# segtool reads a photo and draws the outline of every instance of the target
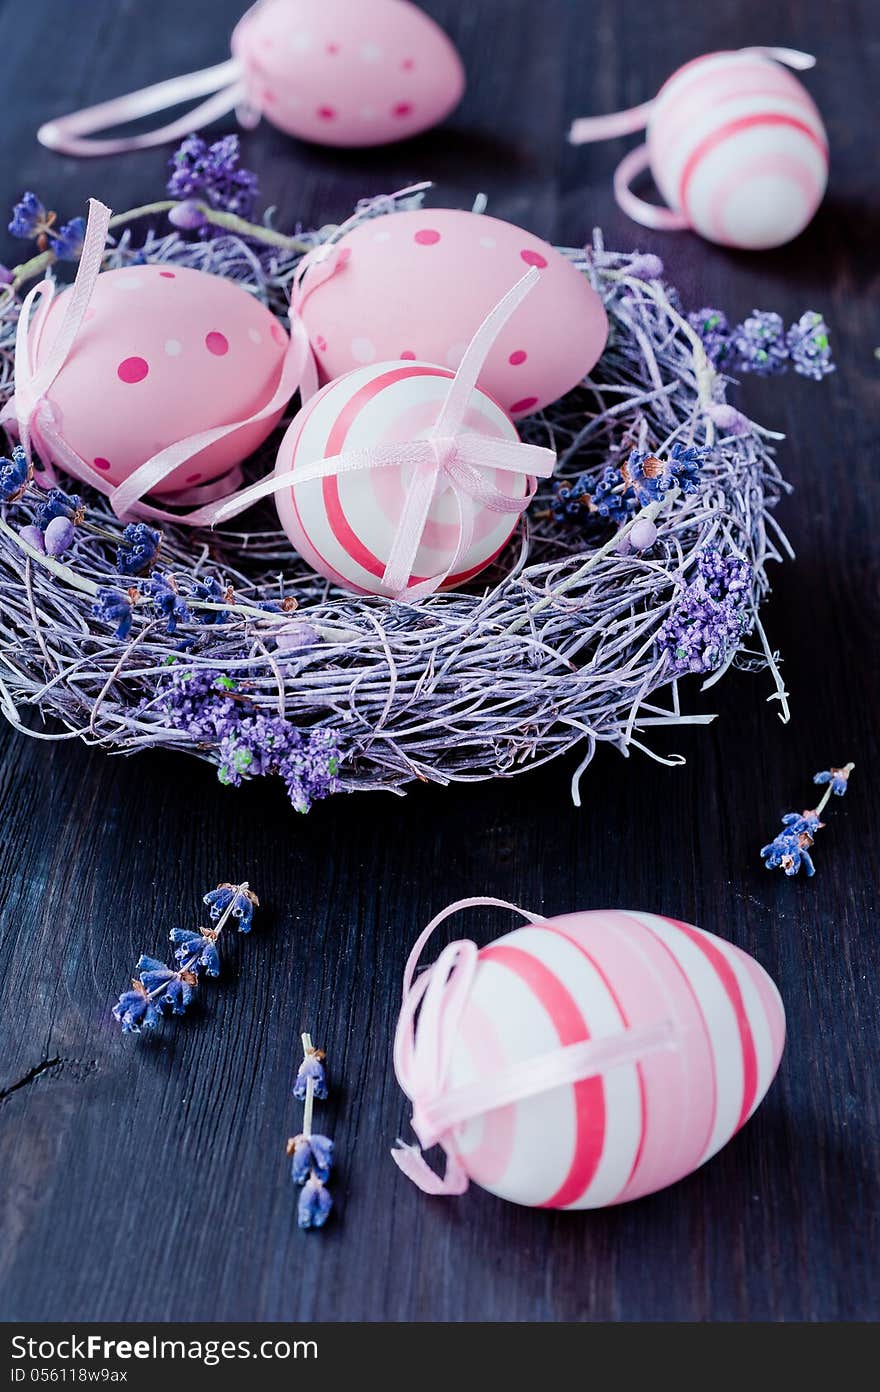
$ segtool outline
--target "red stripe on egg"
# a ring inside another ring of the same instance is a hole
[[[679,190],[679,205],[690,215],[687,204],[689,186],[702,160],[720,145],[737,134],[759,127],[784,127],[795,130],[806,136],[827,160],[827,146],[807,122],[793,116],[780,113],[755,113],[725,123],[703,139],[688,156],[680,179]]]
[[[575,1151],[566,1177],[556,1192],[537,1207],[564,1207],[573,1203],[584,1193],[596,1172],[602,1155],[605,1135],[605,1093],[601,1077],[591,1077],[573,1084],[576,1121]],[[590,1039],[590,1031],[576,1002],[559,978],[531,954],[511,946],[495,944],[481,950],[480,959],[495,962],[514,972],[535,995],[550,1016],[562,1046]]]

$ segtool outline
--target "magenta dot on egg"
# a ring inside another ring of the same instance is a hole
[[[403,350],[400,354],[400,358],[403,360],[415,360],[416,354],[411,350]]]
[[[118,365],[117,374],[120,380],[127,384],[136,384],[142,381],[149,373],[149,364],[141,357],[133,356],[124,360]]]
[[[335,118],[336,112],[334,108],[330,106],[320,106],[317,110],[317,116],[323,120],[331,120]]]
[[[285,346],[287,341],[286,334],[281,326],[276,322],[272,324],[271,331],[272,337],[277,344],[281,346]]]
[[[527,358],[527,353],[523,350],[519,349],[511,353],[508,360],[511,366],[518,366],[525,362]]]
[[[315,341],[315,345],[318,351],[325,352],[327,349],[327,341],[323,336],[319,335]]]
[[[434,229],[426,228],[418,230],[414,235],[414,239],[417,244],[426,246],[436,244],[440,239],[440,233]]]
[[[545,257],[538,252],[528,249],[523,249],[520,253],[521,259],[528,265],[541,269],[546,268],[548,263]]]
[[[334,42],[326,44],[326,51],[328,55],[335,55],[339,53],[340,49],[338,44]]]
[[[398,102],[392,109],[393,116],[397,118],[404,118],[410,115],[413,109],[411,103],[407,102]]]
[[[205,346],[210,353],[216,356],[223,356],[229,351],[229,344],[225,335],[217,331],[210,331],[205,338]]]
[[[516,413],[529,410],[538,404],[538,398],[534,396],[529,396],[515,402],[510,407],[511,412]]]
[[[163,278],[171,279],[175,278],[175,273],[172,271],[160,271],[160,277]]]
[[[402,70],[407,71],[412,71],[415,66],[414,60],[411,58],[407,58],[402,61],[401,66]]]
[[[111,467],[110,461],[103,457],[95,457],[93,461],[94,468],[107,472]]]

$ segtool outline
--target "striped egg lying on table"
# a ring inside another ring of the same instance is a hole
[[[647,128],[648,155],[655,182],[670,208],[683,212],[692,228],[711,241],[745,249],[761,249],[779,246],[795,238],[811,221],[824,195],[828,173],[828,140],[819,111],[800,81],[787,67],[756,51],[710,53],[683,66],[666,81],[652,106]]]
[[[99,486],[116,487],[155,453],[202,431],[247,419],[269,403],[279,386],[288,340],[286,332],[265,306],[230,280],[185,267],[150,264],[105,271],[97,277],[85,317],[67,357],[46,394],[58,434],[91,470],[90,478]],[[193,456],[161,482],[161,491],[170,495],[220,477],[255,450],[273,429],[285,407],[247,424]],[[36,368],[47,359],[63,323],[71,289],[56,296],[45,315],[36,315],[29,333]]]
[[[344,259],[338,273],[323,280],[318,272],[310,286],[309,257],[302,283],[300,308],[323,382],[363,365],[394,360],[430,362],[457,368],[468,343],[482,321],[518,277],[533,266],[540,271],[540,282],[500,331],[480,374],[479,385],[514,419],[535,412],[572,389],[593,367],[607,342],[608,324],[604,306],[583,273],[547,242],[529,232],[485,214],[446,209],[422,209],[388,214],[364,221],[337,240],[337,251]],[[320,248],[311,260],[317,272],[324,254]]]
[[[400,522],[407,482],[405,466],[350,472],[296,484],[297,468],[344,452],[421,438],[432,428],[448,395],[453,372],[426,362],[385,362],[361,368],[325,385],[296,416],[284,437],[277,456],[276,475],[290,475],[291,486],[274,494],[280,520],[294,547],[313,569],[342,587],[364,593],[384,594],[383,575]],[[413,585],[442,572],[455,556],[459,534],[458,506],[450,487],[438,489],[431,506],[411,578]],[[517,516],[490,511],[464,496],[460,505],[471,510],[473,529],[470,545],[446,587],[462,583],[483,569],[502,549],[516,526]],[[506,414],[488,395],[475,389],[463,421],[468,431],[514,441],[520,437]],[[496,469],[488,471],[496,488],[514,498],[525,497],[525,477]]]
[[[707,1161],[737,1132],[762,1100],[776,1072],[784,1045],[786,1016],[776,987],[762,967],[745,952],[705,931],[670,918],[642,912],[598,911],[576,913],[516,929],[482,950],[454,1044],[446,1085],[455,1088],[565,1044],[605,1037],[668,1019],[674,1023],[676,1047],[484,1114],[444,1139],[472,1180],[498,1196],[526,1205],[575,1209],[595,1208],[635,1199],[670,1185]]]

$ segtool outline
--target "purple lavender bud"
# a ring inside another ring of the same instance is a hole
[[[657,527],[649,518],[641,518],[634,523],[628,535],[632,546],[636,551],[644,551],[653,546],[656,541],[658,534]]]
[[[12,271],[3,264],[0,264],[0,285],[11,284],[14,278]]]
[[[170,210],[168,214],[169,221],[176,227],[183,230],[198,230],[204,227],[206,223],[205,211],[202,205],[194,200],[185,200]]]
[[[19,530],[20,537],[30,546],[44,554],[46,549],[43,531],[37,526],[32,524],[24,527]]]
[[[750,423],[747,417],[727,403],[711,403],[708,407],[706,413],[716,426],[721,430],[732,436],[743,436],[749,433]]]
[[[646,253],[634,257],[626,269],[628,274],[636,278],[646,280],[656,280],[662,277],[664,270],[664,264],[660,257],[654,254]]]
[[[73,542],[75,529],[71,520],[65,517],[55,517],[49,522],[44,534],[45,550],[48,555],[55,557],[63,555]]]

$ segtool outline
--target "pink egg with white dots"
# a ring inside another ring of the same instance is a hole
[[[478,384],[513,418],[531,414],[567,393],[592,369],[605,345],[609,326],[603,304],[582,273],[552,246],[528,231],[486,215],[458,210],[427,209],[389,214],[362,222],[336,244],[349,253],[340,271],[310,288],[307,270],[301,311],[323,380],[330,380],[367,363],[419,359],[456,369],[467,345],[484,318],[530,267],[540,269],[540,281],[502,328],[485,362]]]
[[[54,428],[70,449],[107,480],[108,487],[119,485],[140,465],[166,447],[199,432],[249,418],[270,401],[279,384],[289,336],[263,304],[228,280],[188,268],[151,264],[106,271],[98,276],[86,315],[67,358],[45,397],[54,412]],[[267,418],[247,424],[193,456],[162,482],[161,493],[173,494],[222,476],[260,446],[280,418],[281,409]],[[68,289],[55,298],[44,320],[30,331],[36,366],[45,361],[63,321],[70,293]]]
[[[428,15],[406,0],[266,0],[246,14],[233,35],[232,50],[244,67],[250,105],[278,127],[294,136],[321,144],[350,147],[376,145],[406,138],[442,121],[459,102],[466,84],[461,61],[450,39]]]

